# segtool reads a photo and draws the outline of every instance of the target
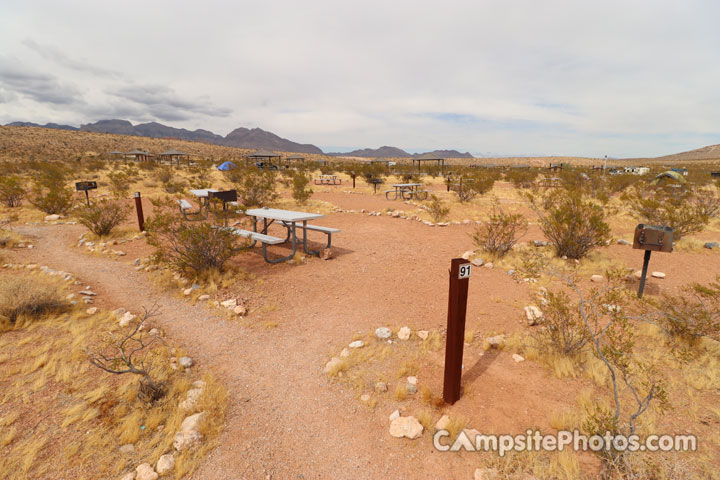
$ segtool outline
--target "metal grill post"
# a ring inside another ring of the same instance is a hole
[[[137,214],[139,229],[141,232],[144,231],[144,218],[142,205],[141,196],[140,192],[135,192],[134,195],[135,203]]]

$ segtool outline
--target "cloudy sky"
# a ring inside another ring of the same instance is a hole
[[[0,123],[24,121],[78,124],[119,117],[137,123],[153,121],[190,129],[203,128],[224,135],[238,126],[263,128],[295,141],[315,144],[327,151],[390,145],[413,151],[453,148],[478,154],[542,154],[625,157],[662,155],[720,143],[720,4],[716,0],[578,1],[527,0],[421,1],[387,0],[279,1],[48,1],[4,0],[0,5]]]

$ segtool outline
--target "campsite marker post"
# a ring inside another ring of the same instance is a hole
[[[142,205],[141,196],[140,192],[135,192],[134,195],[136,209],[137,213],[139,228],[140,232],[144,231],[144,218]]]
[[[444,375],[443,398],[445,402],[452,405],[460,398],[463,352],[469,280],[471,269],[471,265],[467,260],[460,258],[451,259],[451,267],[449,273],[449,295],[447,325],[447,332]]]

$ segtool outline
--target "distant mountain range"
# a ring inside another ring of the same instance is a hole
[[[290,152],[313,154],[325,154],[322,150],[313,144],[301,144],[282,138],[275,134],[258,128],[249,129],[241,127],[234,130],[224,137],[207,130],[197,129],[193,131],[182,128],[171,127],[156,122],[152,122],[133,125],[130,121],[118,119],[110,119],[82,125],[78,127],[53,123],[42,125],[30,122],[12,122],[5,126],[37,127],[76,131],[92,132],[155,138],[168,138],[201,142],[225,146],[244,148],[259,148]],[[456,150],[437,150],[420,154],[411,154],[397,147],[384,146],[376,149],[365,148],[345,153],[330,153],[326,155],[373,158],[383,157],[392,158],[410,158],[428,154],[444,158],[475,158],[468,152],[462,153]]]
[[[399,148],[390,146],[383,146],[376,149],[365,148],[344,153],[334,152],[327,155],[334,156],[358,157],[375,158],[407,158],[418,157],[422,155],[430,155],[445,158],[475,158],[468,152],[462,153],[456,150],[437,150],[420,154],[411,154]]]
[[[104,120],[76,127],[51,123],[44,125],[28,122],[13,122],[5,126],[15,126],[38,127],[68,130],[114,134],[156,138],[169,138],[208,143],[219,145],[243,148],[260,148],[271,149],[288,152],[323,154],[322,150],[312,144],[301,144],[282,138],[275,134],[258,128],[237,128],[224,137],[203,129],[191,130],[171,127],[155,122],[134,125],[126,120],[113,119],[111,120]]]

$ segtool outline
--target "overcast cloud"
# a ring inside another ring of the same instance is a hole
[[[24,121],[78,124],[109,118],[126,118],[134,123],[154,120],[189,129],[205,128],[224,135],[238,126],[257,126],[293,140],[333,149],[393,145],[410,151],[452,148],[475,153],[611,156],[656,156],[720,143],[720,32],[716,27],[720,4],[714,1],[474,1],[310,1],[222,2],[204,1],[103,2],[81,1],[55,2],[5,0],[0,6],[0,123]]]

